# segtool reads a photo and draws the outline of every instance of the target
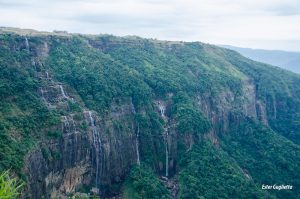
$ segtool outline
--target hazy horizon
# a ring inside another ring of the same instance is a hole
[[[246,0],[241,2],[236,0],[217,0],[213,1],[205,0],[176,0],[172,1],[168,0],[163,1],[155,0],[103,0],[101,1],[89,0],[82,2],[77,0],[73,1],[67,0],[42,1],[34,0],[29,0],[25,2],[18,0],[6,1],[0,0],[0,26],[11,27],[15,27],[43,31],[64,30],[70,32],[88,34],[111,34],[119,36],[132,35],[162,40],[197,41],[218,45],[229,45],[246,48],[271,50],[300,51],[300,1],[294,0],[287,0],[283,2],[279,0],[267,0],[260,2],[257,0]]]

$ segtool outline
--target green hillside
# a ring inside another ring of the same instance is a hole
[[[87,35],[60,33],[49,33],[1,28],[0,33],[0,172],[11,169],[10,171],[25,181],[27,186],[23,191],[23,198],[66,198],[77,194],[85,195],[89,193],[103,198],[117,196],[125,198],[282,198],[300,198],[300,76],[282,69],[250,60],[233,51],[199,42],[174,42],[145,39],[137,37],[117,37],[109,35]],[[293,190],[262,190],[262,185],[275,185],[293,185]]]

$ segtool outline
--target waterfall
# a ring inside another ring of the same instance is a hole
[[[27,37],[25,37],[25,42],[26,50],[29,52],[30,51],[29,44]]]
[[[40,89],[42,97],[42,98],[44,101],[45,103],[46,101],[46,99],[44,95],[45,90],[44,92],[43,88]]]
[[[67,97],[65,93],[62,85],[59,85],[61,92],[61,93],[63,97],[63,98],[67,98]]]
[[[92,112],[90,111],[88,111],[90,123],[91,128],[92,126],[93,136],[93,141],[95,148],[97,148],[96,145],[97,145],[96,142],[96,138],[95,127],[94,120],[92,116]]]
[[[137,163],[140,167],[140,159],[139,144],[139,132],[140,134],[139,129],[139,124],[138,127],[136,137],[135,143],[136,145],[137,161]]]
[[[141,166],[140,165],[140,159],[139,144],[139,139],[140,133],[139,126],[137,123],[137,129],[135,139],[136,154],[137,158],[137,165]],[[131,111],[135,116],[136,112],[135,108],[132,102],[132,99],[130,104],[131,110]],[[132,129],[134,129],[133,123],[132,125]]]
[[[63,122],[64,126],[68,132],[68,133],[75,132],[76,132],[76,127],[75,122],[72,115],[70,117],[69,115],[69,119],[67,116],[62,116],[63,120]]]
[[[161,117],[165,118],[165,108],[159,101],[158,105],[158,109],[159,107]]]
[[[169,157],[168,142],[168,133],[167,131],[165,145],[166,160],[166,171],[165,175],[168,179],[169,173]]]
[[[95,178],[96,187],[98,186],[98,182],[99,168],[99,153],[103,152],[102,151],[101,144],[101,140],[99,132],[96,126],[95,127],[95,122],[91,111],[88,111],[89,118],[90,122],[90,126],[92,127],[93,139],[94,146],[96,151],[96,180]]]
[[[166,168],[165,173],[165,177],[167,177],[168,179],[169,173],[169,157],[168,140],[168,134],[169,136],[168,128],[165,126],[163,134],[165,143],[165,151],[166,157],[165,162]],[[158,106],[160,113],[161,117],[165,120],[163,121],[167,121],[167,119],[165,115],[165,106],[160,102],[158,102]]]
[[[94,122],[91,111],[88,111],[90,122],[91,122],[91,126],[94,126]]]
[[[136,114],[136,111],[134,106],[132,102],[132,99],[130,103],[131,111],[133,114]]]
[[[49,75],[47,70],[46,73],[46,78],[49,79]]]
[[[70,125],[67,117],[66,116],[62,116],[63,120],[64,126],[70,130]]]

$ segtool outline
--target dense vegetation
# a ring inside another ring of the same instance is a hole
[[[0,171],[11,168],[18,171],[22,168],[24,157],[30,148],[34,146],[37,140],[43,138],[47,132],[47,128],[59,122],[55,113],[49,111],[43,103],[37,93],[39,85],[38,81],[34,77],[34,72],[30,65],[31,65],[29,52],[21,48],[13,49],[11,48],[18,43],[20,38],[8,35],[0,35],[0,101]]]
[[[299,165],[293,163],[300,161],[300,147],[290,141],[285,139],[268,128],[265,127],[250,120],[246,120],[233,128],[229,136],[224,137],[222,145],[229,155],[236,160],[240,167],[249,173],[249,174],[258,185],[265,184],[273,185],[274,184],[289,184],[299,188],[300,170]],[[280,191],[272,190],[273,192],[283,198],[298,198],[299,194],[299,190],[284,190]]]
[[[141,199],[146,198],[161,199],[165,199],[170,198],[170,194],[168,190],[164,187],[163,183],[159,180],[152,170],[148,167],[143,165],[144,166],[138,167],[134,167],[128,177],[127,181],[125,182],[125,186],[124,197],[127,199]]]
[[[299,166],[300,162],[300,76],[271,66],[249,60],[232,51],[196,42],[191,43],[150,40],[134,37],[116,37],[107,35],[95,36],[73,35],[37,35],[28,37],[30,46],[26,46],[23,35],[12,33],[1,33],[0,38],[0,172],[10,168],[22,176],[25,156],[30,150],[50,140],[58,140],[61,136],[59,116],[65,116],[67,112],[72,113],[76,121],[84,121],[80,123],[82,132],[88,128],[83,116],[79,114],[85,108],[97,112],[103,120],[109,118],[113,108],[131,103],[135,113],[122,118],[111,121],[114,130],[120,137],[124,134],[132,132],[138,136],[142,166],[133,166],[124,183],[105,188],[123,194],[125,198],[170,198],[172,194],[160,177],[165,167],[165,142],[163,133],[168,129],[172,134],[168,146],[174,166],[170,178],[178,178],[180,190],[178,198],[299,198],[300,174]],[[69,102],[67,109],[52,110],[44,104],[38,91],[44,84],[38,76],[46,67],[51,76],[52,80],[61,83],[76,103]],[[257,113],[257,103],[266,111],[253,118],[245,113],[245,84],[254,84],[254,108]],[[261,190],[261,184],[290,184],[294,186],[294,190],[268,191]],[[60,160],[61,155],[48,150],[44,144],[41,150],[44,156],[50,161]],[[166,105],[165,118],[162,118],[157,107],[158,100]],[[41,49],[45,41],[50,51]],[[39,51],[43,51],[48,54],[42,59]],[[108,128],[104,130],[108,138],[110,133]],[[33,61],[37,62],[38,68],[33,67]],[[123,143],[121,138],[118,143]]]
[[[178,132],[183,134],[185,133],[189,133],[195,136],[199,133],[205,133],[210,129],[210,125],[206,118],[203,115],[196,107],[191,101],[188,96],[183,93],[179,93],[178,95],[174,96],[172,110],[172,114],[175,120],[178,121],[177,128]]]
[[[236,162],[220,149],[216,149],[208,142],[204,142],[193,148],[191,152],[185,155],[180,164],[183,169],[180,173],[180,182],[181,186],[180,193],[180,198],[190,199],[191,198],[200,198],[198,199],[207,198],[266,198],[270,197],[267,193],[263,193],[254,183],[250,177],[244,177],[246,176]]]

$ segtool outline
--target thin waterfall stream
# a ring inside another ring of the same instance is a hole
[[[138,124],[137,130],[135,143],[136,145],[137,160],[137,163],[140,167],[141,162],[140,164],[140,159],[139,144],[139,137],[140,131],[139,133],[140,129],[139,131],[139,126]]]
[[[66,94],[65,93],[62,85],[59,85],[61,93],[63,97],[63,98],[67,98]]]
[[[141,166],[139,165],[141,164],[140,162],[140,155],[139,146],[139,142],[140,132],[139,125],[137,122],[137,130],[135,136],[135,145],[136,149],[137,165]],[[136,114],[136,111],[134,106],[132,102],[131,103],[131,110],[134,115]],[[134,130],[134,127],[133,128]]]
[[[164,127],[164,133],[163,137],[164,135],[165,145],[165,152],[166,156],[165,165],[166,163],[165,177],[167,177],[168,179],[169,173],[169,157],[168,140],[168,134],[169,136],[168,128],[166,127]],[[159,107],[161,117],[165,120],[166,120],[165,112],[165,108],[162,103],[158,102],[158,109]]]
[[[99,171],[99,153],[101,153],[101,140],[99,132],[96,126],[95,127],[95,122],[91,111],[88,111],[89,118],[92,129],[93,137],[93,141],[96,153],[96,157],[95,155],[96,161],[96,177],[95,179],[96,187],[98,187]]]
[[[169,175],[169,157],[168,142],[168,131],[167,129],[165,141],[165,146],[166,160],[166,172],[165,170],[166,173],[165,174],[167,178]]]
[[[30,49],[29,44],[27,37],[25,37],[25,43],[26,49],[29,53]]]
[[[67,116],[62,116],[63,118],[63,120],[65,128],[68,128],[66,129],[70,130],[70,126]]]

